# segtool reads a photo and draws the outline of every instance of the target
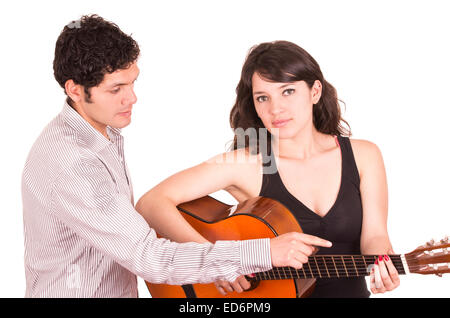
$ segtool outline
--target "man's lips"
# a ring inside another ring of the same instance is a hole
[[[131,110],[129,110],[127,111],[118,113],[118,115],[125,116],[130,116],[131,114]]]

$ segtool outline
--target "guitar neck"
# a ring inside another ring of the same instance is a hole
[[[308,263],[303,264],[302,268],[298,270],[290,267],[276,267],[269,271],[257,273],[255,273],[255,279],[262,280],[296,279],[319,278],[345,278],[366,276],[370,275],[371,266],[375,263],[378,255],[318,255],[309,257]],[[407,274],[407,265],[403,255],[389,255],[399,274]]]

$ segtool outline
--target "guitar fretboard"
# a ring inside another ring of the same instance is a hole
[[[257,273],[255,274],[255,278],[259,280],[297,279],[314,278],[343,278],[367,276],[370,275],[370,266],[374,264],[378,256],[376,255],[317,255],[309,257],[308,263],[305,263],[301,269],[297,269],[289,267],[276,267],[269,271]],[[406,274],[401,258],[401,255],[389,255],[399,274]]]

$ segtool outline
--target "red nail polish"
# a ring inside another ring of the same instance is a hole
[[[385,255],[384,257],[385,261],[389,261],[389,259],[388,255]]]
[[[383,255],[382,257],[380,254],[379,259],[380,262],[383,261]]]
[[[378,264],[378,259],[376,259],[375,264],[379,265]]]

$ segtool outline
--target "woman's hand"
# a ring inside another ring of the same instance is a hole
[[[371,271],[370,278],[370,289],[373,294],[382,293],[393,290],[399,286],[400,282],[399,276],[397,271],[391,260],[388,255],[381,256],[381,254],[376,261]]]

